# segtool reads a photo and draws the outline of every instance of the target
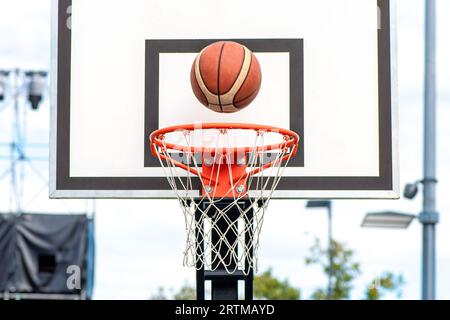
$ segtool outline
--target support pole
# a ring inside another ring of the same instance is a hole
[[[212,245],[216,248],[212,253],[213,269],[217,271],[211,272],[211,276],[220,274],[220,277],[211,277],[212,300],[238,300],[238,280],[228,275],[226,271],[226,265],[230,269],[234,269],[236,265],[234,262],[233,257],[237,252],[238,248],[236,247],[230,252],[230,248],[223,243],[225,242],[231,244],[236,243],[237,235],[239,212],[237,208],[232,208],[227,213],[227,217],[214,217],[215,223],[215,227],[212,231],[211,237]]]
[[[236,271],[232,274],[228,273],[223,263],[227,264],[229,268],[233,269],[231,254],[226,246],[219,244],[223,235],[229,243],[235,243],[236,234],[231,228],[237,228],[237,223],[240,213],[239,208],[234,208],[228,211],[227,217],[236,223],[232,226],[225,220],[216,222],[217,231],[212,232],[211,237],[212,245],[222,249],[211,257],[214,262],[214,271],[205,270],[202,263],[206,248],[204,240],[205,234],[202,212],[208,204],[207,202],[199,203],[202,208],[195,214],[196,222],[197,260],[197,271],[196,275],[197,289],[197,300],[205,300],[205,281],[211,281],[211,291],[212,300],[239,300],[238,285],[239,281],[244,281],[245,287],[245,300],[253,300],[253,269],[247,275],[241,270]],[[250,257],[253,258],[252,235],[248,232],[253,232],[253,227],[246,228],[245,241],[247,246],[252,246],[245,249],[250,251]],[[251,223],[253,220],[253,210],[249,210],[247,214],[245,223]],[[249,200],[242,204],[238,204],[244,210],[252,204]],[[226,207],[231,204],[227,201],[215,205]],[[211,212],[210,218],[214,217],[216,212]]]
[[[437,182],[436,173],[436,4],[435,0],[426,0],[425,27],[425,88],[424,111],[424,168],[423,191],[423,210],[420,215],[420,221],[423,225],[422,280],[422,300],[435,300],[436,269],[435,242],[435,227],[439,220],[439,215],[436,209],[436,186]]]
[[[195,231],[196,235],[196,241],[197,245],[196,252],[196,284],[197,300],[201,301],[205,300],[205,272],[204,267],[202,263],[204,255],[205,246],[204,245],[204,237],[205,239],[204,230],[204,222],[202,217],[202,213],[199,209],[195,213],[196,227]]]
[[[328,252],[329,260],[328,281],[328,291],[327,293],[329,301],[333,299],[333,263],[334,265],[333,256],[333,248],[332,227],[332,204],[330,200],[328,208]]]

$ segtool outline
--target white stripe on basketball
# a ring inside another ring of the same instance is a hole
[[[233,113],[237,111],[238,109],[232,104],[230,105],[222,105],[222,109],[224,113]]]
[[[216,112],[220,112],[218,113],[222,112],[222,110],[219,105],[211,104],[210,105],[209,103],[208,108]]]
[[[252,54],[249,49],[244,46],[244,59],[240,73],[238,77],[230,90],[226,93],[221,95],[220,98],[222,106],[227,105],[233,105],[234,100],[235,96],[241,88],[244,82],[245,81],[250,70],[251,62],[252,58]]]

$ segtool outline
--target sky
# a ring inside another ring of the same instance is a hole
[[[182,254],[185,238],[184,221],[177,202],[173,200],[97,200],[96,205],[96,235],[97,247],[95,288],[94,297],[98,299],[147,299],[158,291],[158,286],[176,290],[186,283],[195,284],[195,271],[182,266]],[[421,196],[413,200],[384,201],[342,200],[334,201],[333,231],[335,239],[345,243],[355,251],[355,259],[360,262],[363,272],[356,282],[352,298],[361,298],[365,287],[371,280],[386,271],[402,274],[406,282],[402,299],[419,299],[421,290],[421,225],[415,220],[408,230],[373,230],[359,228],[365,213],[387,209],[416,214],[421,211]],[[301,288],[303,297],[307,299],[315,288],[326,285],[326,278],[318,268],[305,266],[304,259],[315,238],[320,238],[325,244],[327,233],[326,213],[321,210],[305,210],[305,201],[278,201],[272,201],[266,216],[261,238],[261,250],[259,254],[260,271],[271,267],[276,277],[287,278],[295,286]],[[402,185],[422,178],[423,108],[423,46],[424,0],[397,0],[400,137],[400,176]],[[442,216],[437,229],[437,298],[450,300],[450,233],[446,232],[450,227],[450,197],[446,194],[450,189],[450,149],[448,141],[450,134],[450,62],[450,45],[447,34],[450,29],[450,0],[437,0],[438,22],[438,181],[438,210]],[[0,0],[0,69],[50,69],[50,0]],[[24,190],[24,209],[29,212],[82,212],[91,204],[84,201],[49,200],[46,185],[48,177],[48,162],[35,162],[34,169],[26,167],[27,178]],[[47,96],[40,110],[27,115],[29,142],[48,143],[49,127],[49,102]],[[12,109],[0,106],[0,143],[10,141]],[[0,211],[8,211],[8,196],[0,198]],[[8,180],[1,180],[0,195],[8,194]],[[0,174],[9,164],[0,159]],[[5,150],[0,148],[0,157]],[[391,295],[386,298],[397,298]]]

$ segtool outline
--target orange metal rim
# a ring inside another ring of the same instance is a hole
[[[157,151],[153,149],[155,145],[170,150],[194,153],[209,153],[214,154],[219,150],[224,154],[232,152],[249,152],[253,151],[260,152],[275,150],[279,150],[285,148],[291,148],[298,145],[299,140],[299,136],[294,132],[286,129],[263,125],[228,123],[208,123],[204,124],[193,124],[179,125],[165,128],[154,131],[150,136],[153,154],[157,157]],[[272,132],[278,133],[286,139],[280,143],[257,147],[257,148],[252,147],[226,148],[212,148],[189,146],[185,146],[164,142],[164,138],[165,134],[180,131],[211,130],[209,129],[226,130],[248,130]],[[295,152],[297,151],[297,147],[295,147]]]
[[[256,148],[252,147],[226,148],[218,149],[224,154],[230,153],[261,152],[291,148],[291,152],[278,160],[282,162],[287,161],[296,155],[298,149],[299,137],[295,132],[285,129],[263,125],[226,123],[208,123],[206,124],[191,124],[174,126],[157,130],[150,135],[151,150],[154,156],[165,160],[169,160],[165,155],[158,152],[157,147],[164,148],[170,150],[193,153],[206,153],[215,154],[219,150],[214,148],[192,147],[177,145],[164,142],[164,135],[176,131],[189,131],[214,129],[223,130],[232,129],[239,130],[237,129],[271,132],[276,132],[283,136],[283,141],[277,144],[262,146]],[[187,171],[204,179],[209,179],[196,169],[171,158],[171,162],[178,167]],[[245,174],[243,179],[247,179],[247,177],[252,176],[274,165],[276,161],[273,161],[260,168],[257,168]]]

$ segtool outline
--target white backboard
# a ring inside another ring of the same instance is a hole
[[[51,184],[50,197],[57,198],[169,198],[174,196],[157,159],[153,158],[148,147],[148,137],[151,132],[162,127],[195,122],[240,122],[269,125],[290,129],[298,133],[301,139],[298,155],[289,165],[274,198],[397,198],[399,194],[396,109],[395,18],[392,0],[282,0],[278,1],[200,0],[195,1],[139,0],[128,1],[120,0],[54,0],[54,16]],[[190,69],[197,53],[210,43],[227,39],[240,42],[253,51],[260,62],[263,78],[260,94],[249,107],[235,114],[220,114],[203,107],[193,95],[189,80]]]

